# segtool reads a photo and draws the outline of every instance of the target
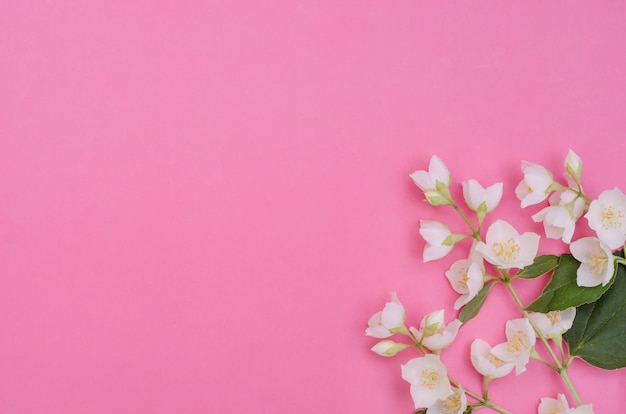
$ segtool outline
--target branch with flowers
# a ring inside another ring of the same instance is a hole
[[[566,391],[576,403],[571,407],[565,394],[543,398],[538,403],[538,414],[562,413],[593,414],[592,405],[583,401],[569,374],[570,364],[577,358],[602,369],[616,369],[626,367],[626,303],[620,294],[626,290],[626,260],[623,255],[626,238],[626,196],[617,188],[605,190],[595,200],[584,193],[581,183],[582,161],[571,149],[565,159],[565,184],[555,181],[552,172],[539,164],[522,161],[523,179],[514,191],[524,208],[548,201],[548,205],[531,216],[534,222],[542,223],[546,238],[559,239],[569,247],[569,253],[538,255],[540,236],[532,232],[520,233],[506,221],[497,218],[485,231],[483,224],[486,216],[494,211],[503,196],[503,183],[498,183],[485,188],[473,179],[461,184],[464,201],[471,214],[467,215],[451,194],[452,177],[447,167],[436,155],[431,158],[428,170],[415,171],[410,176],[423,193],[427,202],[433,206],[453,208],[467,227],[466,233],[453,233],[447,225],[433,220],[420,220],[420,234],[426,242],[423,254],[424,262],[441,259],[459,245],[467,248],[467,258],[455,261],[445,274],[453,290],[459,294],[453,308],[460,311],[457,318],[446,324],[444,310],[437,310],[424,316],[418,328],[407,324],[405,310],[395,293],[383,309],[369,319],[366,335],[380,339],[371,349],[379,355],[388,357],[413,348],[421,355],[401,365],[401,375],[410,385],[410,393],[418,414],[466,414],[482,408],[489,408],[501,413],[513,412],[490,399],[489,383],[514,371],[518,375],[524,373],[530,360],[535,360],[559,375]],[[506,342],[493,346],[478,337],[471,344],[470,359],[474,368],[483,378],[483,388],[477,392],[467,389],[454,378],[440,359],[440,354],[451,344],[464,323],[478,315],[495,284],[502,284],[519,310],[519,318],[507,321],[505,327]],[[533,279],[543,275],[549,275],[544,290],[529,304],[524,304],[512,284],[513,280]],[[597,237],[585,237],[572,241],[576,227],[583,217]],[[407,337],[409,343],[388,339],[396,335]]]

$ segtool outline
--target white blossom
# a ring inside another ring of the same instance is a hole
[[[462,323],[457,318],[446,326],[444,316],[444,309],[428,313],[422,320],[419,329],[412,327],[409,328],[410,332],[414,335],[416,339],[422,343],[425,347],[434,352],[439,351],[449,346],[456,336]]]
[[[570,243],[574,232],[577,220],[581,217],[585,207],[585,200],[572,190],[568,189],[554,192],[549,199],[550,206],[543,209],[531,217],[536,222],[543,222],[545,234],[548,238],[555,239],[561,239],[565,243]]]
[[[577,270],[577,282],[578,286],[591,287],[600,285],[605,286],[612,279],[614,271],[614,261],[611,249],[599,239],[594,237],[586,237],[577,240],[570,244],[570,250],[572,254],[581,264]]]
[[[461,295],[456,301],[454,305],[455,310],[463,306],[476,296],[483,286],[484,282],[484,271],[482,263],[482,259],[479,261],[473,261],[469,259],[462,259],[453,263],[449,270],[444,273],[454,290]]]
[[[494,356],[506,362],[512,362],[515,366],[517,376],[525,371],[532,349],[536,342],[536,336],[529,322],[526,318],[520,318],[507,321],[505,331],[507,339],[506,343],[495,345],[491,352]]]
[[[530,314],[530,317],[543,335],[547,337],[556,337],[561,335],[566,331],[570,329],[573,323],[576,313],[576,307],[571,307],[562,311],[557,310],[549,312],[547,314],[535,312]]]
[[[623,246],[626,239],[626,196],[617,187],[612,190],[607,190],[601,193],[597,200],[593,200],[590,205],[588,211],[585,215],[591,228],[597,233],[598,238],[612,250]]]
[[[425,356],[409,360],[406,364],[401,365],[402,374],[402,378],[411,384],[410,391],[416,409],[419,408],[428,408],[432,406],[439,400],[444,400],[450,396],[453,392],[447,374],[447,370],[444,364],[440,360],[439,356],[434,354],[427,354]]]
[[[404,325],[405,317],[405,309],[398,299],[395,291],[392,295],[392,301],[387,302],[383,310],[376,313],[369,319],[366,331],[366,335],[377,338],[386,338],[391,336]]]
[[[515,190],[516,195],[521,201],[521,207],[524,208],[530,205],[538,204],[547,198],[551,187],[553,183],[553,175],[543,166],[525,161],[522,161],[522,170],[524,174],[524,178],[518,185]]]
[[[463,388],[456,388],[452,394],[444,400],[439,400],[433,405],[427,409],[426,414],[463,414],[467,407],[467,397]]]
[[[418,187],[425,193],[431,191],[437,191],[437,181],[447,186],[451,183],[451,176],[449,170],[440,158],[434,155],[431,158],[429,165],[429,171],[420,170],[413,172],[410,176]]]
[[[430,220],[421,220],[419,232],[426,242],[426,245],[423,252],[423,261],[426,262],[439,259],[448,254],[453,249],[453,244],[448,244],[444,243],[451,234],[450,229],[445,225],[439,222]]]
[[[477,337],[472,343],[471,348],[471,362],[477,372],[486,377],[498,378],[509,374],[515,366],[514,362],[508,362],[499,358],[492,353],[492,347],[485,341]]]
[[[475,249],[484,255],[485,260],[500,268],[522,268],[532,263],[538,251],[539,237],[536,233],[528,232],[521,235],[508,223],[502,220],[497,220],[488,228],[486,236],[486,242],[478,242]]]
[[[476,180],[472,179],[463,183],[462,182],[464,198],[469,208],[474,211],[479,211],[482,207],[486,212],[490,212],[495,209],[501,200],[503,189],[503,183],[498,183],[494,184],[484,189]]]

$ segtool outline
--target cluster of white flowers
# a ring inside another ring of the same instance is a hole
[[[577,282],[579,286],[591,287],[608,284],[613,274],[612,251],[623,247],[626,240],[626,197],[619,188],[603,191],[596,200],[591,200],[583,193],[580,181],[582,166],[581,158],[570,149],[565,159],[567,187],[554,182],[552,173],[542,166],[526,162],[521,163],[524,177],[516,189],[516,194],[520,198],[522,207],[539,203],[548,198],[550,205],[532,216],[534,221],[543,222],[546,238],[561,239],[565,243],[570,243],[570,250],[573,256],[582,263],[577,273]],[[577,222],[584,215],[590,228],[596,232],[597,237],[587,237],[571,242]]]
[[[576,313],[575,307],[544,313],[526,311],[509,282],[522,270],[535,262],[541,236],[532,232],[519,233],[509,222],[495,219],[482,237],[484,217],[497,207],[503,195],[503,183],[498,183],[485,187],[473,179],[462,183],[464,203],[477,219],[473,223],[456,203],[450,193],[451,173],[440,158],[432,156],[428,171],[420,170],[409,175],[423,192],[427,202],[434,206],[453,206],[469,227],[469,233],[453,233],[447,225],[433,220],[421,220],[419,231],[426,243],[423,252],[424,262],[441,259],[453,250],[456,244],[466,239],[472,239],[467,258],[455,261],[445,274],[452,288],[460,295],[453,305],[455,311],[463,308],[475,299],[490,283],[503,282],[515,299],[524,317],[507,321],[505,329],[506,341],[493,347],[479,337],[472,342],[470,353],[471,364],[484,378],[486,384],[515,370],[517,375],[523,373],[532,358],[549,365],[534,349],[541,340],[553,358],[553,367],[558,371],[568,370],[560,337],[572,326]],[[591,199],[583,192],[581,184],[582,161],[571,149],[565,159],[565,185],[556,182],[551,172],[543,166],[525,161],[521,165],[523,179],[514,190],[523,208],[548,201],[548,206],[531,216],[534,221],[543,223],[546,237],[561,240],[568,245],[571,253],[580,263],[576,275],[576,283],[582,288],[608,285],[613,277],[615,268],[614,250],[623,248],[626,241],[626,196],[617,188],[602,192],[597,199]],[[502,413],[511,412],[491,401],[484,389],[482,394],[470,392],[451,378],[439,354],[452,343],[462,325],[459,318],[445,324],[443,309],[426,314],[418,328],[406,325],[405,310],[394,292],[391,302],[369,319],[366,335],[382,339],[371,349],[381,356],[393,356],[410,347],[417,348],[424,354],[401,365],[402,376],[410,385],[410,392],[416,408],[428,413],[460,414],[484,407],[488,407]],[[591,405],[582,404],[576,391],[567,384],[579,407],[571,409],[563,393],[556,398],[542,398],[538,408],[539,414],[558,413],[592,414]],[[589,227],[597,236],[573,240],[578,220],[585,217]],[[410,344],[386,339],[396,334],[409,338]],[[557,358],[547,340],[551,340],[560,347],[561,358]],[[468,395],[476,401],[468,403]]]
[[[412,345],[385,339],[397,333],[409,336],[419,348],[429,353],[420,358],[415,358],[402,365],[402,377],[411,384],[411,393],[416,407],[433,407],[437,405],[450,405],[453,399],[458,398],[459,404],[466,399],[462,390],[453,390],[446,372],[446,368],[440,360],[438,354],[454,340],[461,325],[460,321],[456,319],[445,325],[444,310],[438,310],[424,316],[421,322],[419,329],[412,326],[407,328],[405,324],[406,314],[403,306],[394,292],[391,302],[387,302],[383,310],[376,313],[369,319],[366,335],[382,339],[371,350],[382,356],[392,356]],[[430,414],[443,411],[432,408]]]

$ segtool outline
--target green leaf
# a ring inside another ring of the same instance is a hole
[[[425,409],[421,409],[423,410],[419,410],[415,411],[415,414],[424,414],[428,411]]]
[[[489,292],[493,285],[493,283],[483,285],[483,288],[478,292],[476,296],[465,305],[459,315],[459,320],[464,323],[475,317],[477,315],[485,301]]]
[[[536,257],[532,264],[520,270],[516,275],[516,277],[527,279],[535,278],[545,274],[551,271],[556,268],[559,263],[559,256],[546,254]]]
[[[626,302],[623,297],[626,290],[626,268],[622,265],[617,265],[617,275],[611,288],[599,299],[595,302],[579,307],[571,329],[563,335],[570,349],[570,354],[576,356],[597,367],[607,369],[614,369],[626,367],[626,317]]]
[[[546,313],[555,310],[564,310],[570,307],[575,307],[596,301],[601,296],[608,290],[615,279],[615,274],[607,285],[603,286],[589,287],[579,287],[576,282],[576,273],[580,263],[569,254],[563,254],[548,284],[537,299],[525,309],[532,311]]]

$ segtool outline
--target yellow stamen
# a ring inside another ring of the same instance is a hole
[[[458,285],[464,290],[468,290],[468,286],[467,283],[469,279],[468,274],[468,268],[466,267],[462,267],[459,272],[462,276],[460,281],[458,281]]]
[[[513,237],[503,243],[499,242],[494,242],[492,245],[493,250],[497,257],[505,263],[510,263],[514,262],[517,258],[521,249],[520,245],[516,241]]]
[[[595,276],[600,276],[606,271],[608,264],[608,258],[605,252],[601,249],[596,249],[590,256],[586,263],[587,265]]]
[[[552,325],[554,325],[560,321],[561,321],[562,317],[561,316],[560,311],[552,311],[546,314],[551,324]]]
[[[529,349],[529,343],[526,336],[523,331],[517,331],[509,341],[507,341],[507,352],[516,354]]]
[[[442,402],[442,414],[456,414],[460,409],[462,404],[461,401],[461,394],[458,389],[452,395]]]
[[[487,357],[488,361],[497,368],[501,367],[504,363],[504,361],[495,356],[491,354],[490,353]]]
[[[436,370],[431,368],[427,368],[422,371],[421,380],[421,385],[427,387],[428,389],[432,389],[439,384],[440,380],[440,375]]]
[[[622,228],[622,219],[624,218],[624,214],[614,206],[610,205],[602,209],[601,214],[601,220],[602,226],[604,230],[608,230],[612,228],[617,229]]]

